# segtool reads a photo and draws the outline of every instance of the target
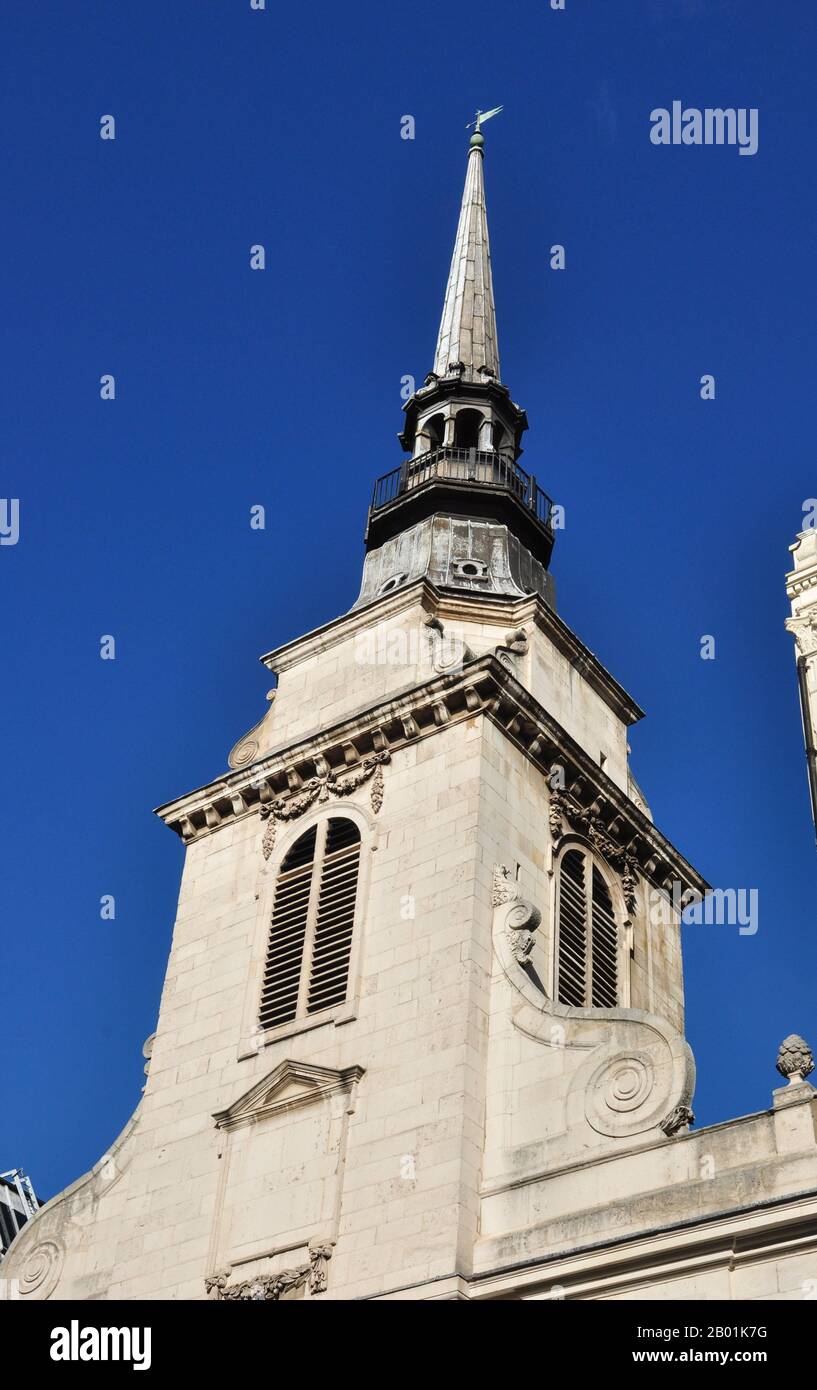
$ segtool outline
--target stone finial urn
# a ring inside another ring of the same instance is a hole
[[[797,1035],[790,1035],[781,1043],[776,1062],[776,1070],[792,1084],[802,1083],[814,1069],[814,1057],[811,1048],[803,1038]]]

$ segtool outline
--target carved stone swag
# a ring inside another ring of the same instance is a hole
[[[328,1262],[332,1255],[332,1242],[316,1242],[308,1244],[309,1260],[304,1264],[269,1275],[257,1275],[245,1280],[229,1284],[231,1270],[225,1270],[205,1279],[205,1286],[208,1298],[214,1301],[280,1301],[285,1294],[307,1286],[311,1295],[319,1294],[327,1290]]]
[[[635,890],[639,882],[637,857],[629,846],[620,844],[613,839],[603,821],[595,813],[594,804],[584,808],[568,790],[556,789],[551,790],[548,813],[550,832],[556,847],[563,834],[563,817],[572,828],[583,832],[592,845],[619,874],[627,913],[634,913],[637,905]]]
[[[384,750],[364,760],[360,767],[347,773],[335,772],[326,767],[306,783],[299,794],[290,798],[285,794],[261,806],[260,817],[268,821],[262,841],[262,852],[265,859],[269,859],[275,844],[277,824],[298,818],[314,804],[325,803],[333,797],[348,796],[371,779],[370,800],[373,812],[377,814],[382,806],[384,794],[383,766],[391,761],[390,751]]]

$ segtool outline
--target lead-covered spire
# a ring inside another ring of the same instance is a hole
[[[462,363],[464,378],[474,380],[486,375],[499,379],[499,362],[483,172],[483,155],[484,139],[478,127],[471,139],[464,191],[435,355],[434,374],[443,378],[452,366]]]

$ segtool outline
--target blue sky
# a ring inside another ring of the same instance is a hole
[[[96,1162],[134,1109],[142,1082],[141,1043],[155,1026],[183,852],[151,808],[221,773],[231,744],[261,715],[270,680],[257,655],[345,611],[357,595],[370,482],[399,463],[400,377],[430,369],[465,166],[467,121],[478,106],[506,105],[487,131],[486,177],[503,378],[531,418],[524,463],[568,513],[553,559],[561,615],[649,713],[632,732],[632,764],[661,828],[715,885],[759,890],[759,932],[689,926],[684,937],[689,1036],[700,1068],[695,1110],[703,1125],[769,1106],[777,1044],[792,1030],[815,1040],[815,852],[783,578],[805,499],[815,495],[817,12],[807,6],[709,0],[567,0],[564,13],[524,0],[509,10],[478,0],[465,9],[435,4],[250,8],[249,1],[40,2],[5,14],[3,296],[6,342],[0,494],[21,499],[21,540],[0,550],[4,626],[2,839],[4,928],[2,1169],[21,1163],[48,1196]],[[758,108],[759,152],[742,158],[734,147],[655,147],[648,138],[652,108],[685,105]],[[251,244],[267,246],[267,270],[249,270]],[[116,401],[99,400],[101,374],[116,375]],[[567,270],[549,269],[551,244],[566,245]],[[267,530],[250,530],[249,508],[267,506]],[[99,140],[102,115],[116,115],[116,141]],[[116,895],[116,921],[100,920],[101,895]],[[99,660],[99,639],[116,636],[116,661]],[[699,399],[702,374],[715,374],[716,400]],[[716,637],[716,660],[700,660],[702,635]],[[416,139],[400,139],[402,115],[416,117]]]

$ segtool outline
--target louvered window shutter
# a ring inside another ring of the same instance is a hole
[[[315,930],[309,981],[307,1012],[312,1013],[342,1002],[346,998],[360,854],[360,836],[356,826],[348,820],[329,820],[316,909]]]
[[[577,1006],[584,1006],[587,947],[587,897],[585,883],[585,857],[579,850],[570,850],[565,854],[561,864],[560,876],[558,942],[558,983],[557,996],[560,1002]]]
[[[360,833],[352,821],[336,818],[323,821],[299,838],[282,862],[277,881],[264,971],[259,1021],[265,1030],[331,1007],[346,1000],[360,856]]]
[[[572,848],[564,856],[560,864],[556,962],[556,997],[560,1002],[579,1007],[610,1008],[618,1003],[617,959],[618,955],[618,933],[611,894],[603,876],[587,853]]]
[[[617,929],[613,913],[613,905],[607,883],[594,865],[592,875],[591,1003],[593,1007],[614,1007],[617,1002]]]
[[[297,841],[282,863],[277,882],[265,966],[259,1022],[263,1028],[270,1028],[296,1018],[313,875],[317,832],[314,827]]]

